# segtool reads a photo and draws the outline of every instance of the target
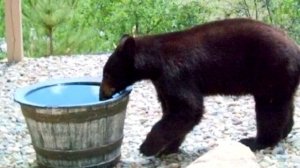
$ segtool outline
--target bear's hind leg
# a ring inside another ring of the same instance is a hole
[[[291,130],[293,123],[293,99],[291,95],[289,98],[283,98],[283,96],[279,96],[275,98],[273,97],[267,97],[255,96],[255,100],[256,104],[255,108],[256,110],[257,134],[256,138],[241,139],[241,142],[249,147],[253,151],[275,146],[280,140],[286,137]]]
[[[292,100],[290,103],[290,105],[289,110],[287,116],[288,114],[288,119],[283,131],[282,137],[285,138],[286,138],[291,131],[294,124],[293,116],[294,112],[294,105]]]

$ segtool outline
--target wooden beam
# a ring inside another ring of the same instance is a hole
[[[23,47],[22,26],[22,19],[21,4],[21,0],[5,0],[5,12],[6,32],[7,53],[8,62],[17,62],[22,60],[23,56]]]

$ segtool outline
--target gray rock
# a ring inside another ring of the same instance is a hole
[[[186,168],[259,168],[259,166],[257,163],[254,153],[252,153],[250,149],[244,145],[240,143],[232,141],[227,141],[229,142],[224,142],[220,144],[218,146],[202,156],[192,163]]]

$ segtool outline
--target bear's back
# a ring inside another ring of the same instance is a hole
[[[169,74],[166,76],[185,76],[184,78],[198,84],[202,90],[208,94],[220,93],[229,94],[247,93],[257,91],[264,91],[266,85],[274,84],[274,87],[280,87],[285,88],[286,83],[285,81],[293,79],[293,83],[298,82],[300,70],[300,52],[298,46],[285,33],[278,29],[258,21],[246,19],[228,19],[230,20],[217,21],[197,26],[187,30],[138,38],[138,41],[155,57],[160,57],[163,63],[162,68],[164,73]]]
[[[142,37],[142,39],[151,41],[155,43],[160,43],[167,47],[177,46],[194,47],[198,45],[204,45],[210,42],[220,42],[224,44],[229,40],[240,40],[236,42],[240,43],[244,41],[248,43],[260,41],[267,41],[271,42],[273,40],[269,40],[269,38],[287,42],[289,43],[293,43],[282,30],[271,26],[261,22],[249,19],[228,19],[226,20],[216,21],[207,23],[202,25],[199,25],[189,29],[181,31],[155,35],[146,36]],[[235,41],[230,41],[231,44],[235,43]]]

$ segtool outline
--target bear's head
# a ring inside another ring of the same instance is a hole
[[[135,44],[135,40],[132,36],[124,35],[121,39],[118,46],[109,58],[104,67],[103,72],[103,77],[100,89],[100,93],[99,98],[101,100],[105,100],[112,97],[112,95],[124,89],[135,82],[135,78],[134,71],[135,70],[134,65]]]

